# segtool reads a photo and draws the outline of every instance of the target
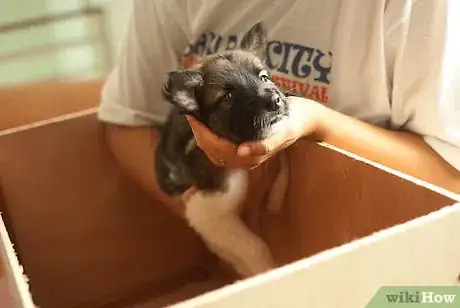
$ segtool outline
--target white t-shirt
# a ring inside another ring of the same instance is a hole
[[[134,0],[130,25],[117,63],[107,80],[103,90],[99,116],[100,120],[116,124],[136,126],[157,124],[164,121],[171,105],[162,100],[161,91],[165,74],[169,71],[192,64],[205,54],[238,46],[243,34],[256,22],[263,21],[268,32],[269,41],[266,61],[276,82],[286,91],[318,101],[333,109],[375,125],[411,131],[423,136],[426,142],[448,162],[460,170],[460,31],[460,0],[321,0],[279,0]]]

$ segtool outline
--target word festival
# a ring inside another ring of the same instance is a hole
[[[272,72],[272,80],[283,90],[292,95],[302,96],[325,104],[329,99],[327,93],[328,86],[330,82],[330,74],[332,63],[332,52],[324,52],[318,49],[293,43],[273,40],[268,42],[266,52],[265,63]],[[181,63],[184,68],[190,68],[197,65],[203,56],[227,50],[232,50],[239,46],[240,38],[236,35],[232,35],[225,37],[212,32],[208,32],[201,35],[197,41],[188,45],[181,59]]]

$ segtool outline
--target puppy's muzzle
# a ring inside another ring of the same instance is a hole
[[[264,100],[265,102],[265,107],[267,111],[271,112],[276,111],[274,112],[278,111],[283,108],[285,103],[285,99],[284,96],[275,89],[271,88],[267,88],[265,89],[264,90],[266,95]]]
[[[284,102],[282,97],[278,94],[273,94],[271,98],[271,101],[267,109],[270,111],[277,111],[283,107]]]

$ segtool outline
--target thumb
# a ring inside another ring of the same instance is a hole
[[[239,146],[237,152],[238,156],[259,156],[266,155],[276,150],[284,144],[285,138],[284,134],[280,133],[273,136],[264,140],[254,142],[244,143]]]
[[[200,129],[200,125],[201,123],[192,116],[188,115],[186,115],[186,118],[195,136],[198,130]]]
[[[196,141],[198,146],[200,146],[200,140],[199,136],[197,132],[197,126],[199,125],[197,120],[192,116],[186,115],[186,118],[193,133],[195,140]]]

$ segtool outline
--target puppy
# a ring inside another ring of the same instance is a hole
[[[161,189],[171,196],[179,196],[192,186],[197,187],[197,192],[185,203],[185,215],[190,225],[203,239],[211,251],[231,265],[242,277],[248,277],[270,270],[274,265],[271,254],[264,241],[250,231],[240,218],[239,205],[245,198],[247,190],[248,176],[246,171],[229,169],[214,165],[197,145],[192,131],[184,115],[192,115],[216,134],[237,144],[248,141],[260,140],[267,137],[277,129],[289,115],[289,111],[285,96],[271,80],[268,71],[263,62],[267,39],[262,23],[257,23],[242,37],[241,48],[207,56],[199,68],[176,70],[168,73],[163,95],[173,106],[166,123],[162,128],[155,161],[158,182]],[[280,208],[287,186],[288,176],[285,157],[282,157],[282,168],[269,195],[268,206],[271,211],[276,211]]]

